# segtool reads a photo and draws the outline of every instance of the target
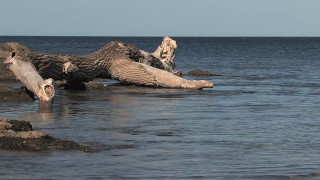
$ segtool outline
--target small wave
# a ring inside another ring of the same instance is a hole
[[[297,78],[297,75],[289,75],[277,74],[275,75],[266,75],[268,76],[264,75],[265,76],[259,75],[253,75],[245,76],[244,79],[249,80],[256,80],[260,81],[265,80],[271,80],[286,79],[293,79]]]
[[[177,136],[181,136],[179,135],[178,135],[173,132],[167,131],[169,132],[160,132],[155,135],[157,136],[164,137]]]
[[[242,177],[240,178],[253,179],[269,180],[272,179],[287,180],[296,179],[300,179],[304,178],[302,179],[309,178],[320,177],[320,174],[316,172],[310,172],[312,173],[305,174],[289,175],[268,175],[254,176],[250,176]]]
[[[229,96],[236,95],[251,94],[255,94],[256,92],[257,91],[241,90],[215,90],[213,94],[215,96]]]
[[[108,144],[92,143],[86,143],[87,145],[91,145],[89,146],[99,150],[100,151],[104,151],[117,150],[126,149],[137,148],[137,146],[132,144],[116,144],[112,145]]]
[[[173,99],[178,98],[183,98],[186,96],[183,94],[163,94],[159,95],[155,95],[152,97],[161,98],[170,98],[168,99],[175,98]]]

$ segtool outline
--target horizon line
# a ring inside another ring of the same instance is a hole
[[[148,36],[139,36],[141,35],[135,36],[126,35],[122,36],[116,35],[111,36],[107,35],[0,35],[0,37],[120,37],[139,38],[147,37],[152,38],[159,38],[169,36],[167,37],[188,38],[320,38],[320,36],[196,36],[198,35],[192,36],[171,36],[166,35],[162,36],[158,35],[152,36],[146,35]]]

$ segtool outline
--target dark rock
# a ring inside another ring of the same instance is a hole
[[[0,81],[17,81],[16,77],[14,75],[10,70],[11,69],[7,68],[7,65],[3,63],[5,59],[0,57]],[[1,51],[0,53],[1,55]]]
[[[58,139],[50,136],[42,132],[38,131],[32,131],[32,125],[27,121],[23,121],[13,120],[9,121],[4,118],[0,120],[0,149],[15,150],[20,150],[35,151],[55,149],[56,150],[79,150],[87,152],[97,152],[96,150],[92,150],[90,147],[84,146],[72,141]]]
[[[90,81],[86,83],[84,83],[86,88],[86,89],[91,90],[105,90],[107,87],[108,86],[103,84],[100,82],[94,81]]]
[[[32,125],[27,121],[26,121],[10,120],[9,122],[12,126],[11,130],[16,131],[14,132],[28,131],[32,131]]]
[[[7,85],[1,84],[0,85],[0,102],[27,102],[34,101],[34,97],[33,93],[28,90],[24,87],[18,88],[14,88]]]
[[[57,89],[64,89],[67,84],[68,83],[64,80],[55,80],[53,83],[53,84],[56,90]]]
[[[107,89],[107,85],[105,85],[99,82],[95,81],[90,81],[88,82],[80,82],[68,83],[62,84],[61,83],[60,88],[63,87],[66,89],[83,90],[105,90]]]
[[[193,70],[187,73],[188,76],[212,76],[215,75],[209,72],[210,71],[197,70]]]
[[[1,149],[12,150],[18,150],[35,151],[48,150],[52,149],[59,150],[80,150],[86,152],[95,152],[97,151],[91,149],[91,148],[81,145],[72,141],[62,140],[46,135],[40,138],[25,138],[13,137],[9,137],[3,136],[5,137],[0,137],[0,147]]]

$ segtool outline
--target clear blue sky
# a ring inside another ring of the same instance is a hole
[[[40,35],[87,36],[163,36],[167,35],[172,36],[320,36],[320,0],[49,0],[0,0],[0,35]]]

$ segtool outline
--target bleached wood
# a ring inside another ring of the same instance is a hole
[[[51,78],[44,80],[35,69],[30,60],[26,57],[20,56],[15,53],[16,52],[11,52],[13,53],[3,62],[8,64],[10,70],[13,72],[17,79],[21,81],[27,88],[29,90],[35,94],[39,99],[41,103],[44,103],[51,102],[55,94],[54,87],[52,84],[53,80]]]
[[[110,72],[113,79],[116,79],[122,82],[140,85],[150,86],[157,87],[174,88],[193,89],[213,88],[213,83],[208,81],[200,80],[187,80],[183,78],[177,76],[172,73],[140,63],[134,62],[124,58],[113,62],[110,67]]]

